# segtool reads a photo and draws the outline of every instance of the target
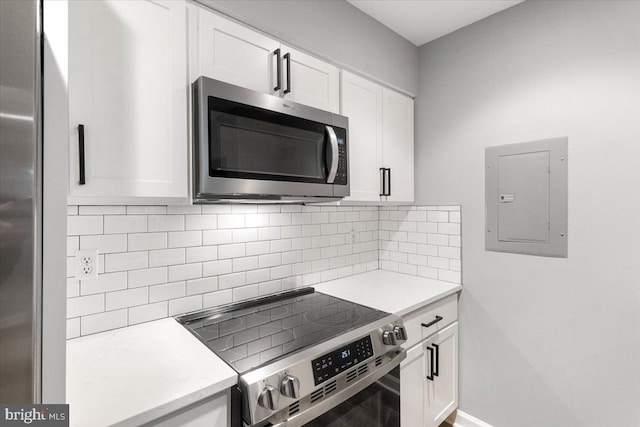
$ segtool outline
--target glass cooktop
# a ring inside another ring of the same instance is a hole
[[[327,340],[348,331],[386,317],[387,313],[318,292],[311,288],[303,288],[250,301],[238,303],[212,310],[208,310],[176,318],[180,322],[220,357],[241,374],[301,349]]]

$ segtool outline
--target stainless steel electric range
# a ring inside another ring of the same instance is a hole
[[[407,339],[401,318],[397,316],[317,292],[312,288],[303,288],[181,316],[176,319],[234,369],[239,373],[239,384],[232,390],[231,407],[231,426],[312,426],[399,425],[399,364],[407,355],[399,344]]]

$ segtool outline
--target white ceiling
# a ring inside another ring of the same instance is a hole
[[[346,0],[351,4],[372,17],[417,46],[428,42],[524,1],[484,0]]]

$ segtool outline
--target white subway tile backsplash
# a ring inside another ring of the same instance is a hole
[[[71,237],[67,237],[67,248],[66,253],[68,257],[75,256],[75,251],[79,249],[80,247],[80,237],[78,236],[69,236]],[[126,238],[125,240],[125,251],[126,249]],[[88,237],[90,236],[85,236]]]
[[[149,267],[149,253],[145,251],[141,251],[139,252],[133,252],[109,254],[105,254],[104,268],[106,272],[125,271],[145,268]]]
[[[147,216],[139,215],[119,215],[115,216],[104,216],[104,233],[107,234],[128,233],[147,232]]]
[[[438,226],[438,234],[456,235],[460,235],[460,224],[456,223],[439,223]]]
[[[79,236],[79,249],[98,249],[100,253],[106,254],[107,253],[111,253],[126,252],[128,249],[127,238],[127,234],[114,234],[110,235],[95,235]]]
[[[140,233],[136,234],[128,234],[128,251],[140,251],[158,249],[163,249],[167,248],[167,233]]]
[[[245,256],[246,252],[245,251],[245,245],[246,244],[242,243],[235,244],[221,245],[218,248],[218,259],[227,259],[241,257]]]
[[[182,231],[178,232],[168,232],[168,248],[187,247],[202,246],[202,231]]]
[[[121,272],[101,274],[95,279],[80,280],[80,291],[81,295],[86,295],[104,293],[109,293],[115,291],[122,290],[127,288],[127,274],[126,270]]]
[[[187,296],[209,293],[218,290],[218,277],[207,277],[191,280],[186,281],[186,292]]]
[[[103,234],[103,216],[76,216],[67,216],[67,236],[82,235]]]
[[[129,215],[140,215],[161,214],[167,214],[168,206],[127,206],[126,213]]]
[[[207,262],[203,263],[203,277],[216,276],[233,272],[232,259],[222,260]]]
[[[217,255],[218,247],[214,245],[210,246],[202,246],[192,247],[186,248],[186,262],[189,263],[211,261],[217,260]]]
[[[218,215],[186,215],[186,230],[212,230],[217,229],[218,225]]]
[[[234,215],[231,214],[227,215],[218,215],[218,228],[221,229],[244,228],[245,224],[245,219],[244,215]]]
[[[67,299],[67,318],[72,318],[97,313],[104,311],[105,293],[100,293],[100,294],[70,298]]]
[[[80,336],[80,319],[82,318],[77,317],[79,318],[68,319],[66,322],[66,338],[69,339],[76,338]]]
[[[202,309],[203,300],[202,295],[195,295],[187,297],[173,300],[169,301],[169,305],[168,308],[170,316],[174,316]]]
[[[128,324],[132,325],[150,321],[160,319],[168,316],[168,302],[164,301],[155,303],[128,308]]]
[[[148,232],[174,231],[181,231],[185,229],[185,219],[184,215],[148,215]]]
[[[175,249],[154,250],[149,252],[149,267],[168,266],[170,265],[183,264],[185,263],[186,254],[185,248],[173,248]]]
[[[167,283],[168,279],[168,267],[158,267],[154,268],[129,271],[127,272],[128,276],[128,287],[131,288]]]
[[[79,206],[78,213],[80,215],[113,215],[117,214],[122,215],[126,214],[126,206]]]
[[[168,300],[183,297],[186,295],[186,282],[182,281],[183,282],[168,283],[152,286],[149,287],[149,302],[154,302]]]
[[[71,277],[67,281],[68,305],[68,338],[75,337],[206,308],[380,268],[426,277],[461,282],[460,208],[453,206],[386,206],[382,207],[321,205],[196,205],[190,206],[68,206],[68,274],[73,275],[75,249],[82,248],[98,248],[100,265],[98,279],[80,281]]]
[[[233,272],[238,272],[257,269],[258,267],[258,258],[259,257],[255,256],[250,257],[236,258],[232,260],[232,266]]]
[[[231,289],[224,290],[203,294],[203,308],[209,308],[214,307],[220,305],[231,303],[233,300],[233,294]]]
[[[203,244],[206,245],[224,244],[228,243],[232,243],[232,230],[211,230],[207,231],[203,231]]]
[[[182,280],[194,279],[202,277],[202,263],[195,263],[193,264],[186,264],[171,266],[168,268],[169,274],[169,281],[171,282],[184,281]]]
[[[110,292],[106,293],[106,311],[110,311],[139,305],[147,304],[149,301],[149,291],[147,287],[140,287],[142,288],[137,288],[119,291]]]
[[[122,308],[122,310],[112,311],[81,317],[81,335],[87,335],[127,326],[128,321],[127,310]]]
[[[67,292],[67,298],[80,296],[80,282],[78,279],[72,278],[67,278],[66,286]]]

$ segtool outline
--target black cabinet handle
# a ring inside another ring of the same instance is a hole
[[[380,174],[380,192],[379,196],[385,196],[385,190],[386,184],[385,186],[386,181],[385,168],[379,168]]]
[[[434,365],[434,349],[427,345],[426,349],[429,353],[429,357],[430,361],[429,366],[429,374],[425,377],[429,380],[434,381],[434,373],[433,369]]]
[[[277,80],[276,85],[273,90],[278,92],[281,88],[281,76],[282,72],[281,67],[281,52],[280,48],[278,48],[272,53],[276,56],[277,72],[276,70],[277,76]]]
[[[86,182],[85,179],[85,154],[84,131],[84,127],[83,123],[78,125],[79,145],[79,184],[84,186]]]
[[[385,195],[388,196],[392,195],[391,194],[391,169],[389,168],[386,169],[387,175],[387,191]]]
[[[436,315],[434,320],[428,323],[422,323],[422,326],[427,328],[437,323],[442,320],[443,320],[443,317]]]
[[[439,345],[434,343],[434,344],[431,345],[434,347],[435,351],[435,367],[433,371],[433,376],[439,376]]]
[[[289,52],[282,57],[287,61],[286,72],[287,73],[286,80],[286,84],[287,86],[285,90],[284,89],[284,94],[290,93],[291,91],[291,77],[290,79],[291,71],[291,57]]]

